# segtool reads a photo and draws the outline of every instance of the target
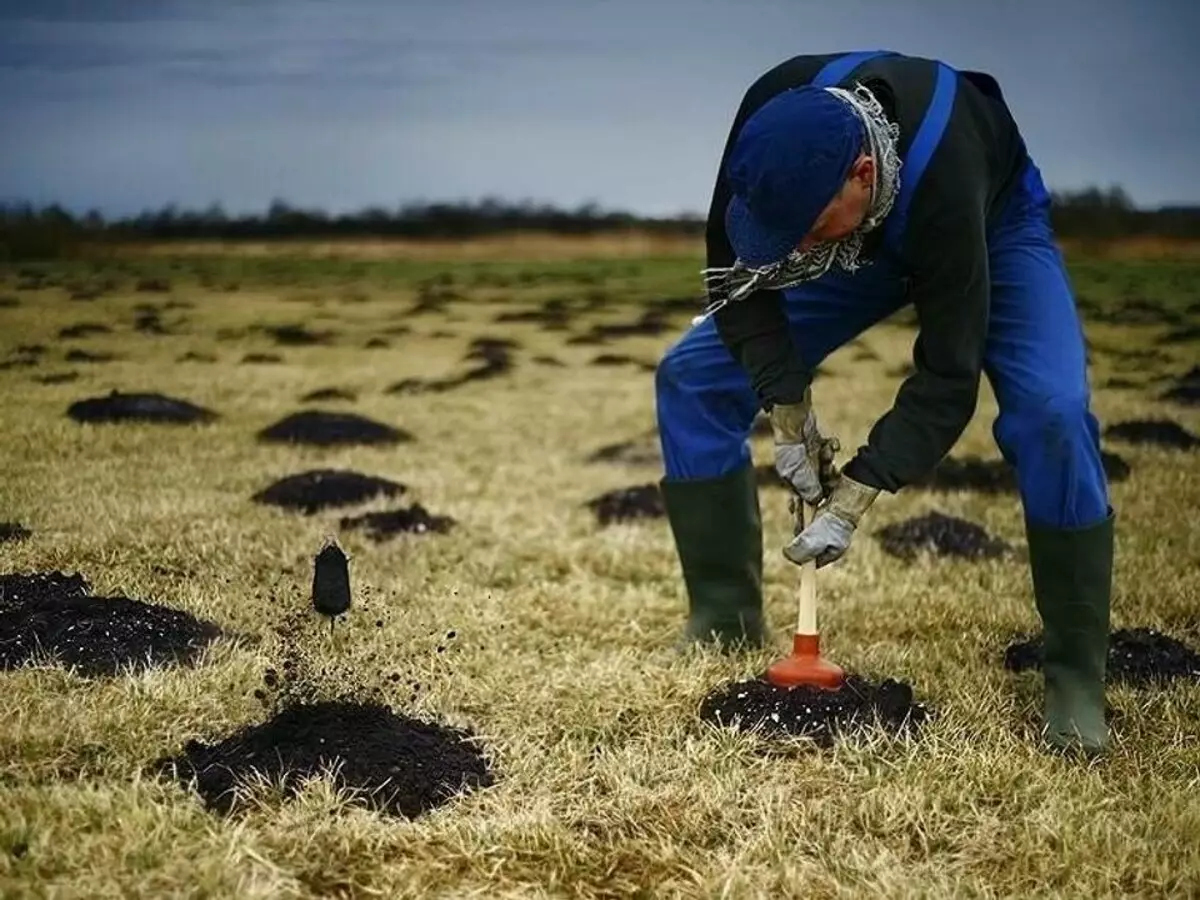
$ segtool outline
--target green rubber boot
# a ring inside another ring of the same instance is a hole
[[[1108,517],[1098,524],[1078,529],[1045,529],[1026,524],[1036,604],[1044,625],[1043,671],[1045,690],[1045,740],[1053,749],[1099,755],[1108,749],[1108,732],[1105,720],[1105,682],[1109,637],[1110,609],[1113,563],[1114,517],[1110,508]]]
[[[760,647],[766,640],[762,609],[762,529],[756,477],[751,464],[714,479],[659,482],[679,558],[689,601],[689,614],[682,645],[712,642],[726,649]]]

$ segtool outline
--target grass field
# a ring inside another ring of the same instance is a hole
[[[1024,541],[1017,498],[913,490],[880,499],[847,558],[819,578],[825,652],[865,677],[904,679],[938,714],[916,739],[850,739],[825,752],[798,742],[784,748],[698,722],[699,701],[723,681],[753,676],[789,642],[797,577],[777,552],[789,527],[784,493],[764,487],[766,602],[777,645],[755,656],[678,655],[672,648],[686,608],[670,534],[663,519],[600,527],[584,502],[605,491],[658,480],[658,466],[586,462],[600,446],[647,437],[655,426],[652,365],[689,321],[680,310],[667,331],[593,344],[567,342],[595,324],[636,320],[646,302],[695,294],[701,261],[691,255],[521,261],[212,253],[0,267],[0,360],[31,360],[0,369],[0,520],[21,521],[33,536],[0,545],[0,572],[80,571],[96,588],[183,609],[245,638],[217,641],[196,666],[94,680],[39,666],[0,674],[0,897],[578,897],[663,896],[797,897],[1200,896],[1200,683],[1110,688],[1115,746],[1110,758],[1089,766],[1048,756],[1035,747],[1041,676],[1004,671],[1003,647],[1038,626],[1023,562],[896,561],[869,534],[877,527],[934,509],[967,518],[1020,547]],[[408,822],[351,805],[320,781],[286,803],[270,796],[232,818],[210,814],[186,787],[148,775],[148,764],[193,739],[212,740],[267,715],[254,693],[275,661],[274,625],[308,603],[312,558],[331,533],[349,553],[357,604],[334,638],[313,615],[310,646],[408,714],[474,729],[495,765],[497,783]],[[1156,398],[1198,359],[1196,338],[1160,339],[1200,320],[1200,263],[1194,260],[1070,260],[1093,351],[1094,407],[1102,422],[1168,417],[1198,432],[1200,411]],[[1200,645],[1200,453],[1107,442],[1133,469],[1112,491],[1118,517],[1114,626],[1151,626]],[[403,535],[379,544],[337,525],[341,510],[308,517],[251,503],[250,496],[278,478],[316,467],[348,467],[408,484],[410,500],[459,522],[448,534]],[[824,427],[853,449],[891,401],[911,352],[912,323],[899,316],[828,359],[814,389]],[[400,446],[317,449],[258,444],[255,432],[305,405],[300,396],[327,386],[355,391],[357,400],[331,403],[412,432]],[[222,418],[207,426],[80,425],[63,415],[70,402],[114,390],[157,391],[217,410]],[[516,340],[513,371],[438,394],[387,393],[393,382],[461,373],[469,341],[482,336]],[[977,414],[953,453],[993,456],[994,400],[985,386]],[[565,331],[495,317],[550,303],[570,313]],[[281,346],[259,327],[294,324],[330,333],[327,344]],[[62,340],[59,329],[87,321],[111,332]],[[66,362],[70,349],[116,356],[109,362]],[[633,364],[592,365],[599,353],[628,354]],[[134,328],[150,312],[167,334]],[[278,354],[277,363],[243,363],[248,353]],[[755,459],[769,462],[769,444],[757,437]],[[77,379],[45,384],[38,377],[71,372]]]

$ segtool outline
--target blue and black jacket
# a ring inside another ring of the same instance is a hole
[[[860,81],[879,99],[889,119],[900,126],[901,180],[913,175],[907,159],[915,138],[948,86],[938,138],[927,147],[919,179],[905,205],[902,222],[888,222],[868,235],[863,254],[866,259],[891,251],[920,322],[914,353],[915,371],[902,386],[895,405],[873,428],[866,444],[844,470],[857,481],[893,492],[933,468],[957,439],[974,413],[985,344],[989,303],[987,230],[1020,180],[1027,157],[1025,145],[995,80],[983,73],[949,71],[932,60],[890,53],[867,59],[836,81],[846,87]],[[812,380],[812,365],[799,357],[791,339],[780,292],[764,290],[722,308],[714,317],[719,335],[748,373],[763,408],[799,400]],[[732,193],[724,177],[725,160],[744,121],[771,98],[785,90],[813,83],[841,54],[796,56],[767,71],[747,90],[730,130],[705,229],[708,267],[731,266],[735,256],[725,229],[724,214]],[[939,70],[952,72],[953,84],[939,84]],[[899,202],[888,218],[898,215]]]

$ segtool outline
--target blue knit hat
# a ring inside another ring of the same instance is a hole
[[[728,156],[725,173],[734,195],[725,212],[726,231],[738,259],[753,268],[782,260],[804,239],[823,210],[841,189],[863,145],[865,133],[861,120],[849,105],[824,89],[807,86],[786,91],[769,100],[745,122]]]

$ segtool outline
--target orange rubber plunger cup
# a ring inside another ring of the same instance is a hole
[[[802,564],[800,573],[798,622],[791,655],[777,660],[766,671],[766,681],[775,686],[785,688],[808,686],[826,690],[836,690],[845,683],[845,672],[841,667],[821,656],[816,614],[816,561]],[[797,533],[805,527],[805,503],[797,497],[795,501]]]

